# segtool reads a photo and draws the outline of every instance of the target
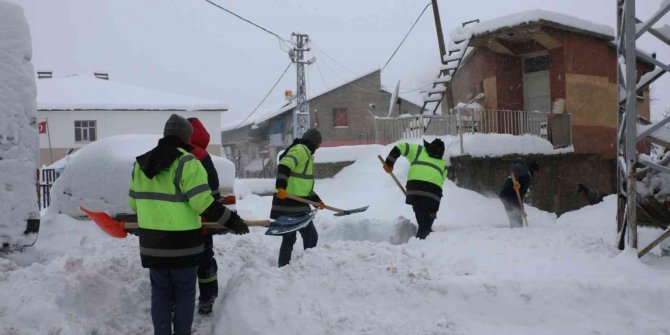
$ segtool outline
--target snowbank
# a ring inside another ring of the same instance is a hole
[[[57,180],[51,189],[52,204],[49,208],[50,212],[66,214],[72,216],[80,216],[84,214],[79,209],[80,205],[94,210],[107,211],[112,214],[131,212],[127,202],[128,190],[133,164],[136,157],[152,149],[161,137],[157,135],[121,135],[105,138],[87,145],[79,150],[76,155],[72,155],[63,173]],[[221,189],[233,189],[235,165],[225,158],[212,155],[212,160],[218,173]]]
[[[326,163],[339,162],[354,161],[360,158],[369,156],[372,153],[380,150],[384,146],[374,144],[372,145],[359,145],[349,146],[327,147],[322,147],[317,150],[314,156],[315,163]]]
[[[0,0],[0,179],[2,183],[0,194],[0,244],[21,245],[30,244],[35,239],[34,235],[24,236],[27,219],[39,219],[35,186],[35,173],[39,163],[39,147],[37,127],[36,91],[33,74],[31,40],[29,28],[21,7]]]

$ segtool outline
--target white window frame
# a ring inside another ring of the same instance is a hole
[[[97,124],[96,120],[74,120],[74,135],[75,143],[87,143],[95,141],[97,138]],[[79,135],[79,140],[77,140],[77,135]]]

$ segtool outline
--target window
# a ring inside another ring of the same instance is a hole
[[[524,57],[523,62],[524,73],[529,73],[534,72],[545,71],[550,69],[550,60],[548,55],[542,55],[544,56]]]
[[[96,140],[96,120],[81,120],[74,122],[75,142],[91,142]]]
[[[333,111],[333,124],[335,128],[346,127],[348,127],[348,125],[347,108],[334,108]]]

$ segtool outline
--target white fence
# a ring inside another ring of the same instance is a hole
[[[494,133],[518,135],[525,134],[531,134],[547,138],[548,134],[548,113],[539,112],[501,110],[481,110],[457,108],[450,110],[448,115],[403,115],[393,118],[377,117],[375,121],[376,141],[384,144],[404,139],[412,139],[419,138],[424,135],[433,135],[437,136],[448,135],[457,135],[465,133]]]

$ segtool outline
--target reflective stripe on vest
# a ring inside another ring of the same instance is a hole
[[[287,179],[287,186],[286,190],[290,194],[302,197],[308,196],[312,193],[314,185],[314,178],[313,174],[314,164],[313,162],[314,158],[308,147],[302,144],[299,144],[292,147],[286,155],[280,161],[280,163],[290,168],[293,165],[291,172]]]
[[[430,157],[423,146],[416,144],[401,143],[396,146],[400,147],[404,144],[407,149],[405,150],[407,158],[410,160],[411,165],[408,174],[408,181],[416,180],[431,183],[441,188],[443,185],[446,178],[446,163],[441,159]]]
[[[192,155],[179,147],[178,149],[182,154],[169,168],[150,179],[143,173],[136,161],[133,170],[133,178],[130,186],[129,197],[134,201],[138,216],[139,228],[164,231],[183,231],[201,228],[201,221],[199,216],[214,200],[207,182],[207,173],[199,161]],[[187,180],[182,180],[184,175],[188,175]]]
[[[204,251],[204,245],[200,245],[192,248],[178,249],[157,249],[144,247],[140,247],[140,254],[143,255],[153,257],[180,257],[198,255]]]

